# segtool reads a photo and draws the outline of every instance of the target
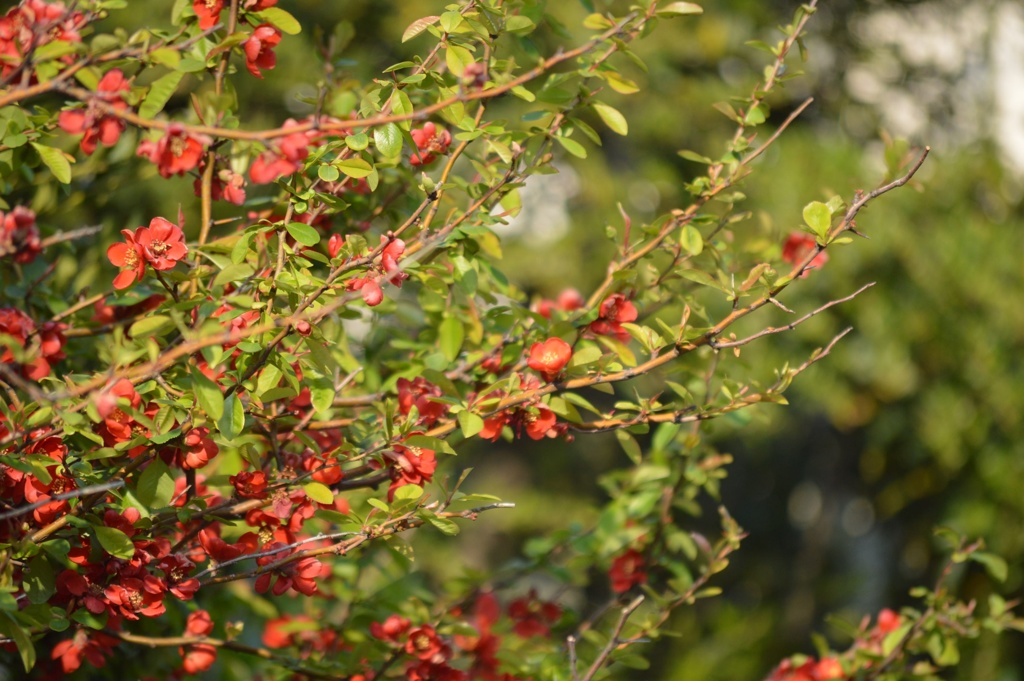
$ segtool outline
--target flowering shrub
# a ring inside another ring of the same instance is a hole
[[[284,669],[299,678],[462,680],[589,679],[646,664],[637,645],[658,637],[672,611],[717,594],[712,582],[746,535],[723,507],[713,540],[693,528],[700,501],[716,501],[729,459],[699,437],[702,423],[765,403],[784,403],[784,389],[840,339],[760,384],[727,360],[755,341],[791,329],[844,298],[771,327],[767,313],[790,310],[778,300],[856,233],[854,219],[866,204],[910,181],[928,152],[892,163],[892,180],[869,192],[807,204],[800,233],[756,240],[743,233],[735,189],[806,104],[766,134],[770,100],[816,5],[802,6],[775,46],[760,83],[728,114],[737,127],[718,160],[683,151],[704,169],[687,187],[691,201],[635,229],[625,211],[603,281],[585,295],[567,287],[555,300],[530,301],[498,268],[502,247],[494,228],[519,212],[531,177],[556,172],[555,158],[584,158],[603,133],[626,135],[629,122],[609,101],[642,89],[621,69],[636,42],[701,12],[693,2],[648,2],[621,15],[592,13],[583,23],[589,37],[538,57],[531,34],[560,35],[535,2],[462,1],[412,23],[401,40],[422,42],[421,55],[365,82],[331,79],[313,114],[266,129],[250,128],[233,82],[269,78],[286,43],[304,27],[275,0],[175,2],[171,29],[103,32],[101,20],[126,6],[121,0],[23,1],[0,18],[2,164],[23,172],[4,174],[0,240],[5,285],[0,315],[0,631],[9,655],[32,676],[278,678]],[[480,441],[566,440],[613,431],[629,463],[605,481],[610,499],[593,525],[538,539],[505,573],[476,572],[438,588],[423,588],[397,538],[423,528],[453,539],[463,525],[515,507],[488,494],[470,493],[452,458]],[[957,638],[1018,625],[1009,606],[994,600],[984,619],[941,583],[918,594],[924,605],[863,622],[846,650],[784,660],[769,679],[833,679],[950,666]],[[90,188],[122,166],[154,182],[190,179],[175,220],[148,212],[130,224],[62,225],[55,186]],[[58,263],[103,262],[103,278],[81,291]],[[1000,559],[961,541],[951,561],[977,560],[999,577]],[[738,322],[757,319],[762,330],[738,338]],[[174,93],[188,94],[186,107],[171,106]],[[325,74],[338,57],[325,47]]]

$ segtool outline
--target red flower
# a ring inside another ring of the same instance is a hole
[[[6,79],[22,65],[23,56],[33,49],[53,41],[80,42],[81,38],[78,31],[86,22],[85,15],[79,11],[69,12],[62,2],[46,2],[42,0],[28,0],[11,9],[0,20],[0,79]],[[35,81],[34,74],[29,80]],[[71,58],[68,54],[63,60]]]
[[[408,415],[414,405],[419,415],[416,424],[431,426],[446,415],[448,409],[447,404],[429,398],[442,396],[442,390],[419,375],[412,382],[405,378],[400,378],[397,382],[399,410],[402,415]]]
[[[550,633],[550,626],[560,619],[562,612],[561,608],[555,603],[539,600],[535,591],[531,590],[527,596],[513,601],[509,604],[508,611],[509,616],[514,622],[514,632],[521,637],[546,636]]]
[[[409,631],[408,638],[404,649],[407,653],[416,657],[421,660],[438,664],[445,661],[448,657],[445,644],[438,636],[434,628],[429,625],[422,625]]]
[[[121,378],[110,389],[99,394],[96,398],[97,411],[104,420],[100,427],[105,433],[100,434],[110,435],[111,444],[130,440],[133,436],[134,419],[118,406],[118,400],[123,398],[129,402],[131,409],[138,409],[141,403],[141,398],[135,390],[133,384],[127,379]]]
[[[878,613],[877,622],[876,630],[884,634],[887,634],[899,629],[902,623],[902,619],[900,615],[889,608],[885,608]]]
[[[199,26],[204,31],[211,28],[219,22],[220,18],[220,14],[224,7],[224,0],[193,0],[193,9],[199,20]]]
[[[246,195],[244,187],[245,183],[244,176],[224,168],[213,176],[211,186],[211,199],[217,201],[224,200],[239,206],[245,202]],[[202,181],[201,177],[197,177],[193,184],[195,196],[201,196]],[[200,165],[201,172],[204,165]]]
[[[260,69],[273,69],[276,65],[276,56],[272,49],[278,45],[281,39],[281,32],[269,24],[260,24],[242,45],[246,58],[246,65],[250,73],[261,80],[263,76]]]
[[[765,681],[826,681],[844,678],[845,675],[839,662],[834,658],[823,658],[820,662],[812,658],[805,661],[799,666],[795,666],[791,660],[783,660]]]
[[[296,561],[288,562],[260,575],[255,582],[255,590],[259,593],[264,593],[270,588],[270,584],[276,574],[277,578],[271,593],[279,596],[290,588],[308,597],[318,592],[318,588],[315,579],[321,576],[324,567],[319,561],[312,557],[306,557]],[[281,560],[286,553],[282,552],[276,554],[268,555],[257,559],[257,564],[262,567]],[[283,548],[285,544],[275,542],[264,548],[268,550]]]
[[[157,567],[165,573],[169,591],[181,600],[190,600],[199,589],[200,585],[198,579],[186,577],[195,567],[194,563],[181,554],[173,554],[165,557],[160,561]]]
[[[143,254],[143,247],[136,242],[134,234],[129,230],[120,230],[126,241],[113,244],[107,250],[107,256],[111,263],[123,269],[113,280],[114,289],[122,290],[143,279],[145,275],[146,260]]]
[[[205,610],[199,610],[189,614],[186,622],[185,635],[198,637],[201,636],[207,636],[212,633],[214,625],[213,621],[209,613]]]
[[[204,154],[204,147],[212,142],[206,135],[189,135],[182,124],[174,123],[168,126],[166,134],[157,141],[146,140],[140,143],[137,149],[137,155],[146,157],[158,166],[158,170],[162,177],[167,178],[175,174],[182,175],[198,166]]]
[[[331,259],[336,258],[340,252],[344,242],[344,235],[333,233],[328,240],[328,254]]]
[[[571,358],[572,350],[571,346],[560,338],[554,337],[542,342],[534,343],[531,347],[527,364],[532,369],[540,373],[544,380],[551,382],[556,378]]]
[[[347,286],[348,290],[359,290],[365,303],[371,307],[378,305],[383,301],[383,292],[379,284],[373,277],[366,277],[364,278],[356,278],[348,281]]]
[[[183,442],[187,448],[180,460],[181,469],[190,470],[202,468],[208,464],[210,460],[219,453],[219,448],[209,436],[209,427],[198,427],[190,430],[185,436]]]
[[[403,617],[396,615],[390,615],[383,623],[373,622],[370,625],[370,634],[377,639],[390,642],[397,643],[400,637],[409,629],[410,621]]]
[[[264,184],[272,182],[280,177],[292,174],[302,169],[303,161],[307,158],[309,153],[308,149],[312,135],[309,133],[295,132],[285,136],[277,141],[274,147],[264,152],[252,162],[249,172],[250,179],[257,184]],[[289,119],[284,122],[284,128],[297,125],[296,120]]]
[[[615,558],[612,563],[609,573],[612,590],[616,593],[624,593],[634,586],[646,582],[647,576],[644,567],[644,557],[638,550],[630,548]]]
[[[22,206],[17,206],[6,215],[0,210],[0,258],[12,256],[15,262],[23,264],[31,263],[42,250],[39,231],[36,225],[36,217],[33,211]]]
[[[417,151],[412,153],[409,163],[414,166],[427,165],[433,162],[438,154],[446,154],[452,140],[451,134],[446,130],[437,131],[436,125],[432,122],[427,122],[422,128],[411,130],[411,136],[417,147]]]
[[[54,647],[51,653],[51,659],[60,660],[62,669],[65,674],[69,674],[80,668],[84,657],[95,668],[103,668],[105,661],[105,657],[114,647],[120,643],[119,639],[103,633],[82,628],[76,631],[72,638],[58,642]]]
[[[21,347],[29,352],[30,358],[20,366],[21,372],[27,379],[38,380],[49,375],[51,370],[51,363],[64,358],[63,347],[66,339],[63,334],[66,325],[61,323],[46,322],[38,329],[32,319],[25,313],[14,308],[0,308],[0,333],[12,337]],[[15,364],[14,355],[9,347],[0,346],[0,364]]]
[[[239,497],[261,499],[266,497],[267,480],[266,475],[263,471],[252,472],[246,471],[242,471],[237,474],[229,477],[229,481],[235,488],[236,493]]]
[[[113,146],[119,139],[126,126],[124,121],[111,114],[100,112],[91,100],[86,108],[65,110],[60,113],[58,123],[63,130],[71,134],[85,134],[79,144],[84,154],[90,155],[95,151],[98,141],[107,146]],[[110,69],[98,83],[94,99],[103,101],[116,108],[123,110],[129,107],[121,97],[121,93],[129,91],[130,84],[119,69]]]
[[[401,445],[395,445],[391,475],[392,481],[388,491],[388,500],[392,502],[396,488],[411,484],[422,485],[431,481],[437,464],[434,450],[417,447],[408,447]]]
[[[628,332],[623,328],[621,324],[632,322],[637,319],[638,314],[635,306],[621,294],[617,293],[606,298],[600,306],[598,319],[591,323],[589,327],[592,332],[599,335],[605,335],[616,336],[619,341],[624,342],[628,341],[630,337]]]
[[[216,660],[217,656],[217,648],[211,644],[203,643],[198,644],[193,644],[179,648],[179,653],[183,659],[183,670],[188,674],[197,674],[210,668]]]
[[[790,234],[783,247],[782,256],[783,261],[793,265],[800,264],[817,249],[817,241],[813,235],[798,231]],[[801,278],[806,277],[811,270],[823,266],[828,260],[828,254],[824,251],[819,251],[800,274]]]
[[[162,271],[172,269],[187,253],[187,247],[183,241],[184,236],[180,227],[161,217],[156,217],[151,220],[148,227],[139,227],[135,233],[135,241],[142,250],[142,254],[146,261],[156,270]]]
[[[544,317],[550,319],[553,311],[558,310],[564,312],[571,312],[583,307],[586,301],[576,289],[569,288],[562,291],[555,302],[547,299],[541,299],[535,306],[535,311]]]

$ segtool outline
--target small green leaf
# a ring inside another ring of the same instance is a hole
[[[661,16],[675,16],[699,14],[703,14],[703,8],[695,3],[689,2],[672,2],[656,10],[656,15]]]
[[[32,147],[35,148],[44,164],[49,168],[55,178],[62,184],[68,184],[71,180],[71,165],[64,153],[55,148],[39,144],[35,142],[31,142]]]
[[[326,165],[320,165],[317,170],[318,177],[325,182],[334,182],[338,180],[340,176],[340,172],[335,166],[324,164]]]
[[[29,561],[27,570],[23,573],[22,582],[29,602],[39,605],[46,602],[56,591],[54,570],[45,554],[40,553]]]
[[[450,72],[457,77],[461,77],[466,67],[470,64],[474,63],[473,55],[468,49],[454,44],[449,44],[445,56],[446,64]]]
[[[746,114],[743,121],[745,125],[752,126],[757,126],[763,124],[766,120],[766,113],[762,104],[751,108]]]
[[[101,525],[93,525],[93,530],[100,545],[104,550],[112,556],[126,560],[133,559],[135,548],[130,538],[123,532],[115,528]]]
[[[134,323],[129,329],[129,333],[133,338],[158,337],[164,332],[174,328],[174,323],[170,316],[164,315],[154,315],[149,317],[145,317]]]
[[[200,406],[207,415],[214,421],[219,421],[223,415],[224,398],[218,385],[193,366],[191,373],[197,398]]]
[[[465,332],[463,325],[460,320],[453,316],[449,316],[444,319],[439,328],[439,338],[441,350],[449,362],[453,362],[458,356],[464,342]]]
[[[272,24],[283,32],[289,35],[298,35],[301,31],[301,25],[289,12],[277,7],[271,7],[252,14],[261,21]]]
[[[245,416],[244,407],[236,392],[224,399],[223,416],[218,422],[218,429],[226,440],[234,440],[242,433],[245,421]]]
[[[175,483],[167,465],[161,458],[157,457],[149,464],[140,476],[135,492],[136,498],[149,509],[157,509],[166,507],[172,499],[175,487]]]
[[[345,140],[347,146],[354,151],[361,151],[367,148],[369,144],[369,138],[364,132],[352,135],[348,135]]]
[[[413,22],[404,30],[402,37],[401,42],[406,42],[411,39],[420,34],[430,26],[439,21],[440,16],[427,16]]]
[[[605,71],[600,74],[608,83],[611,88],[618,93],[626,95],[638,92],[640,88],[635,82],[614,71]]]
[[[337,167],[345,174],[356,179],[364,178],[370,175],[374,169],[368,162],[363,159],[345,159],[336,163]]]
[[[243,233],[235,243],[231,252],[231,259],[233,264],[240,264],[245,261],[252,243],[253,233]]]
[[[535,28],[535,24],[529,17],[522,15],[512,15],[507,17],[504,28],[507,32],[517,34],[525,34],[530,32]]]
[[[679,156],[687,160],[688,160],[706,165],[709,165],[713,163],[712,159],[689,150],[681,150],[677,152]]]
[[[1006,561],[1001,557],[993,553],[977,551],[970,554],[970,559],[983,565],[991,577],[998,582],[1002,583],[1006,581],[1008,573],[1008,566]]]
[[[815,201],[806,205],[803,210],[803,218],[806,224],[817,237],[820,242],[824,242],[828,235],[829,230],[831,226],[831,213],[827,205],[821,202]]]
[[[568,152],[574,156],[583,159],[587,157],[586,149],[579,143],[571,139],[561,136],[556,136],[554,139]]]
[[[481,432],[484,426],[484,420],[478,415],[467,410],[458,413],[457,418],[462,433],[465,438],[470,438]]]
[[[299,243],[305,246],[313,246],[320,242],[320,235],[315,228],[304,223],[298,222],[291,222],[286,225],[287,232]]]
[[[395,123],[389,123],[375,128],[373,134],[375,147],[385,158],[394,158],[400,155],[403,147],[403,142],[400,129]]]
[[[151,84],[148,92],[139,109],[139,114],[142,118],[151,119],[161,112],[174,93],[186,73],[179,71],[172,71],[158,79]]]
[[[592,106],[597,112],[605,124],[613,131],[620,135],[625,136],[628,134],[628,123],[623,115],[617,109],[602,103],[594,102]]]
[[[413,484],[408,484],[402,486],[395,490],[394,499],[396,501],[413,501],[419,499],[423,494],[423,489],[421,486]]]
[[[322,504],[334,504],[334,495],[330,488],[325,484],[315,481],[311,481],[302,486],[307,497],[316,502]]]
[[[0,633],[5,634],[14,641],[17,648],[26,672],[29,672],[34,667],[36,660],[36,654],[32,640],[26,631],[14,617],[9,613],[4,611],[0,611]]]
[[[451,536],[455,536],[459,534],[460,530],[459,526],[451,520],[446,518],[442,518],[435,515],[429,515],[427,519],[432,525],[446,535]]]
[[[688,224],[683,227],[680,234],[680,244],[690,255],[695,256],[699,255],[703,251],[704,243],[703,238],[698,229],[692,225]]]
[[[642,461],[642,453],[639,445],[633,436],[624,430],[616,430],[615,435],[626,454],[635,465],[640,465]]]

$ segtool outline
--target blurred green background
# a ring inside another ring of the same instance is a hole
[[[807,72],[772,101],[775,125],[809,95],[816,101],[758,164],[744,188],[750,226],[782,239],[799,224],[803,204],[874,187],[883,175],[881,138],[886,133],[934,149],[916,184],[874,202],[857,221],[869,240],[831,249],[832,260],[783,298],[803,312],[874,280],[876,287],[789,334],[773,336],[744,351],[743,362],[763,369],[801,360],[848,324],[855,328],[831,356],[801,376],[788,394],[790,407],[767,406],[745,414],[747,423],[712,424],[707,432],[735,459],[722,499],[751,537],[720,583],[725,594],[674,616],[682,637],[658,645],[652,669],[637,678],[671,681],[762,678],[783,655],[812,651],[810,633],[838,634],[826,621],[827,612],[854,623],[863,615],[909,603],[908,587],[933,581],[939,556],[931,531],[938,524],[981,537],[1012,566],[1002,593],[1020,594],[1024,553],[1024,225],[1024,127],[1018,93],[1024,90],[1024,11],[1017,2],[940,0],[912,2],[826,1],[809,26]],[[749,91],[768,56],[744,44],[751,39],[773,42],[798,3],[778,0],[714,0],[702,16],[666,23],[635,48],[650,68],[646,74],[624,61],[616,64],[644,88],[637,95],[605,97],[629,119],[629,137],[608,136],[585,163],[563,158],[562,173],[526,189],[527,213],[507,230],[505,269],[530,295],[553,297],[566,285],[588,292],[604,276],[605,225],[619,225],[617,202],[639,223],[687,202],[684,184],[702,169],[675,154],[681,148],[713,156],[723,153],[732,124],[711,105]],[[427,568],[482,567],[512,556],[516,543],[575,518],[586,519],[599,473],[626,462],[613,437],[578,438],[576,445],[517,443],[475,453],[473,487],[519,502],[517,513],[490,516],[423,559]],[[347,44],[335,66],[338,77],[362,80],[422,49],[424,37],[402,46],[398,38],[410,21],[442,10],[440,0],[281,0],[282,7]],[[314,33],[282,41],[278,66],[261,81],[238,77],[240,101],[259,102],[259,108],[242,112],[247,125],[269,124],[310,111],[300,100],[315,95],[308,55]],[[180,193],[163,182],[116,182],[62,209],[115,230],[154,214],[173,214],[175,195],[191,193],[183,179]],[[957,679],[1016,679],[1024,675],[1024,641],[1015,634],[983,638],[964,651]],[[581,41],[586,5],[621,10],[626,3],[562,1],[547,7]],[[146,8],[118,15],[126,24],[167,15],[170,1],[139,3]],[[959,574],[968,593],[984,599],[987,583],[978,572]],[[566,41],[543,28],[533,38],[542,52]],[[129,137],[114,153],[130,154],[134,144]],[[549,512],[555,498],[565,513]]]

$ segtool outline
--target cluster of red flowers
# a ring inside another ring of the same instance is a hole
[[[371,272],[365,276],[352,279],[347,282],[347,289],[360,291],[364,302],[371,307],[378,305],[383,301],[383,291],[380,285],[380,280],[385,278],[394,285],[400,287],[408,275],[401,270],[398,264],[398,260],[405,251],[405,244],[403,240],[387,235],[381,235],[381,243],[383,247],[380,257],[380,263],[372,268]]]
[[[249,177],[256,184],[267,184],[281,177],[286,176],[301,170],[303,163],[309,154],[309,147],[317,135],[312,132],[293,132],[276,140],[273,145],[254,159],[249,168]],[[294,119],[287,119],[283,126],[284,130],[299,124]]]
[[[405,378],[398,379],[397,383],[399,410],[402,415],[407,416],[411,413],[412,407],[416,408],[418,415],[416,424],[430,427],[445,416],[448,412],[448,407],[445,403],[432,398],[440,398],[443,394],[440,388],[422,377],[417,377],[411,381]]]
[[[484,420],[484,426],[480,433],[480,437],[494,441],[500,437],[505,426],[511,427],[518,438],[524,433],[533,440],[539,440],[546,437],[553,438],[561,436],[571,439],[568,433],[568,424],[558,422],[554,412],[538,400],[505,410]],[[521,374],[519,376],[521,390],[525,392],[535,391],[542,387],[540,381],[531,375]],[[503,391],[493,391],[487,397],[503,397],[507,394]]]
[[[180,227],[161,217],[151,219],[148,227],[138,227],[134,233],[129,230],[122,230],[125,241],[111,245],[107,251],[108,259],[115,265],[124,269],[112,281],[116,289],[124,289],[144,278],[147,264],[159,271],[171,270],[187,253],[183,232]]]
[[[54,41],[60,41],[74,43],[81,42],[80,30],[86,22],[85,14],[77,10],[69,11],[62,2],[47,2],[43,0],[26,0],[19,5],[8,10],[6,14],[0,18],[0,78],[5,80],[21,67],[25,55],[31,50]]]
[[[40,235],[36,222],[35,212],[22,206],[16,206],[6,215],[0,210],[0,258],[13,257],[14,261],[21,264],[31,263],[42,250]]]
[[[640,584],[646,583],[647,577],[645,566],[646,561],[643,554],[635,548],[629,548],[614,558],[609,571],[609,576],[612,590],[616,593],[623,593]]]
[[[211,668],[217,657],[217,648],[209,643],[193,643],[179,648],[183,663],[183,670],[188,674],[196,674]],[[214,624],[210,614],[205,610],[198,610],[189,614],[184,633],[186,637],[206,637],[212,633]]]
[[[130,90],[129,82],[120,70],[115,68],[107,72],[99,82],[94,97],[85,108],[80,108],[65,110],[60,113],[58,120],[59,127],[70,134],[84,134],[80,142],[80,147],[84,154],[90,155],[95,151],[98,141],[108,147],[116,144],[125,128],[125,122],[116,116],[99,110],[95,102],[100,101],[114,108],[121,110],[127,109],[128,105],[122,98],[121,94]]]
[[[790,234],[783,245],[782,260],[792,265],[796,265],[804,261],[817,247],[817,242],[815,237],[809,233],[797,231]],[[827,263],[829,256],[824,250],[816,254],[800,275],[801,278],[806,277],[812,269],[820,268]]]
[[[246,58],[246,66],[250,73],[259,79],[263,78],[261,69],[273,69],[276,65],[276,55],[273,50],[280,42],[282,36],[280,31],[269,24],[262,24],[256,27],[248,39],[241,45]]]
[[[64,332],[68,325],[57,322],[46,322],[37,327],[34,321],[25,313],[15,308],[0,308],[0,333],[13,338],[29,356],[28,360],[19,364],[9,346],[0,344],[0,364],[11,364],[17,366],[24,377],[33,380],[38,380],[49,375],[53,363],[66,357],[63,350],[66,340]]]
[[[75,481],[66,474],[65,461],[69,450],[58,436],[46,436],[44,430],[33,430],[28,435],[29,444],[24,451],[25,456],[37,456],[53,462],[45,467],[45,475],[31,474],[0,462],[0,501],[13,507],[27,503],[40,505],[32,510],[31,519],[37,526],[42,527],[67,511],[69,507],[68,500],[52,500],[56,495],[72,491],[78,487]],[[13,518],[0,525],[0,540],[8,541],[17,536],[24,519]],[[10,434],[5,421],[0,416],[0,440]],[[6,453],[0,449],[0,454]]]
[[[192,7],[199,21],[199,25],[204,31],[213,28],[220,20],[221,13],[225,7],[225,0],[193,0]],[[277,5],[277,0],[243,0],[240,4],[240,9],[244,11],[257,12]]]
[[[590,332],[599,335],[613,336],[622,342],[629,341],[630,335],[621,324],[634,322],[637,318],[638,314],[637,310],[633,303],[622,294],[616,293],[607,297],[600,305],[598,318],[589,325]]]
[[[211,140],[208,136],[190,134],[181,123],[172,123],[167,127],[165,135],[157,140],[143,140],[136,149],[137,155],[147,158],[156,165],[161,176],[167,179],[173,175],[182,175],[196,168],[200,163],[205,153],[205,148],[211,144]]]
[[[556,300],[542,299],[537,302],[533,307],[536,312],[545,318],[550,319],[554,311],[559,311],[565,313],[572,312],[583,307],[586,302],[582,295],[575,288],[569,288],[562,291],[558,296]]]
[[[392,464],[390,470],[391,481],[388,491],[388,500],[392,502],[396,490],[400,487],[412,484],[422,486],[426,483],[431,481],[437,465],[435,452],[430,449],[412,446],[395,445],[391,457]]]
[[[540,373],[544,380],[550,382],[555,380],[567,364],[572,356],[572,347],[566,342],[560,338],[554,337],[542,342],[535,343],[531,346],[527,363],[530,368]]]
[[[787,659],[781,662],[765,681],[826,681],[845,678],[845,674],[839,661],[833,657],[826,657],[819,660],[809,658],[797,666],[792,660]]]
[[[412,166],[428,165],[434,162],[438,155],[446,154],[452,141],[452,135],[445,129],[438,130],[437,126],[432,122],[427,122],[421,128],[413,129],[410,134],[417,148],[411,155],[410,162]]]

